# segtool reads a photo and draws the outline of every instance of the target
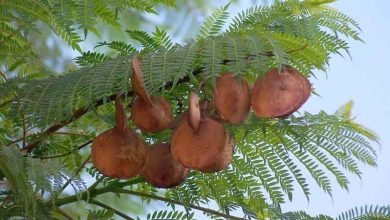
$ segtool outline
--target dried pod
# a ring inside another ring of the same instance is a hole
[[[180,163],[189,168],[200,170],[209,166],[214,163],[214,162],[224,150],[226,138],[226,131],[222,123],[208,117],[201,119],[198,129],[194,130],[188,122],[181,124],[175,131],[173,135],[171,147],[172,154]]]
[[[285,67],[285,70],[292,74],[293,75],[297,78],[299,79],[302,84],[303,88],[303,97],[299,106],[301,106],[307,101],[311,94],[311,90],[312,90],[310,81],[301,73],[297,70],[291,67]]]
[[[195,130],[197,130],[199,126],[201,116],[199,102],[199,96],[195,93],[192,92],[190,96],[189,107],[189,115],[190,123],[191,127]]]
[[[141,69],[141,63],[139,59],[135,56],[134,55],[132,63],[133,69],[133,73],[131,77],[132,87],[133,91],[142,99],[149,104],[150,104],[151,101],[150,96],[146,88],[146,87]]]
[[[203,172],[208,173],[218,172],[227,168],[231,162],[232,160],[234,149],[235,143],[234,138],[233,138],[228,135],[226,135],[226,138],[225,145],[223,150],[218,156],[213,163],[208,166],[204,167],[199,171]]]
[[[246,118],[249,112],[251,103],[250,90],[248,84],[245,80],[240,81],[231,73],[226,73],[217,79],[216,86],[214,92],[214,100],[218,115],[224,120],[230,123],[235,124],[239,124],[243,122]]]
[[[276,69],[268,71],[263,77],[257,79],[254,88],[253,88],[251,104],[254,111],[257,116],[263,118],[272,118],[281,117],[286,115],[297,110],[302,104],[302,100],[304,95],[304,89],[301,81],[287,70],[285,69],[280,72]]]
[[[146,148],[143,139],[136,133],[128,127],[123,105],[119,97],[116,100],[116,125],[115,127],[104,132],[95,138],[92,145],[92,161],[94,165],[100,172],[106,176],[118,178],[131,178],[137,176],[141,172],[145,162],[146,156]]]
[[[170,103],[163,97],[150,97],[151,104],[145,102],[142,98],[137,98],[133,104],[131,110],[131,117],[135,124],[139,128],[143,131],[152,133],[162,131],[170,127],[172,123],[173,119]]]
[[[169,143],[164,143],[160,144],[155,144],[149,147],[147,151],[148,153],[148,158],[146,161],[142,175],[147,182],[155,186],[163,188],[169,188],[177,186],[185,180],[189,173],[189,169],[180,164],[176,159],[172,156]]]

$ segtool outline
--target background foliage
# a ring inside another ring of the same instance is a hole
[[[13,216],[41,219],[50,218],[59,219],[86,216],[90,219],[111,219],[114,215],[127,219],[134,219],[142,213],[142,209],[156,201],[165,202],[168,206],[162,210],[151,210],[145,219],[193,219],[195,211],[203,211],[204,218],[257,219],[271,218],[284,219],[332,219],[324,215],[312,217],[303,212],[283,213],[279,205],[288,200],[292,201],[297,189],[309,199],[311,186],[307,180],[313,178],[318,186],[331,196],[333,187],[330,180],[334,177],[341,188],[348,189],[347,172],[361,176],[360,165],[376,166],[375,142],[379,141],[374,133],[353,121],[351,113],[352,103],[348,103],[333,115],[322,112],[318,114],[297,113],[285,119],[261,120],[251,115],[245,125],[229,127],[229,131],[235,136],[237,145],[233,163],[228,169],[216,174],[204,174],[193,171],[187,181],[179,187],[168,190],[157,189],[143,182],[141,178],[122,181],[101,176],[90,163],[89,149],[92,138],[113,125],[113,107],[111,102],[117,93],[123,93],[128,104],[132,97],[130,78],[132,72],[130,61],[136,53],[142,57],[147,89],[154,94],[162,94],[172,102],[176,116],[180,113],[190,91],[204,79],[208,85],[201,95],[208,99],[216,77],[224,71],[234,72],[252,82],[270,68],[292,65],[308,77],[313,76],[313,69],[325,70],[331,54],[349,55],[346,37],[360,41],[358,23],[351,18],[327,6],[332,0],[276,1],[271,6],[254,6],[238,14],[229,22],[228,4],[216,10],[204,22],[196,36],[178,44],[162,24],[151,29],[140,24],[155,23],[147,20],[145,13],[158,14],[162,17],[174,11],[178,17],[198,3],[150,0],[130,1],[124,0],[42,1],[2,0],[0,5],[1,74],[4,81],[0,85],[0,171],[2,179],[0,214],[4,219]],[[337,219],[356,219],[389,218],[389,207],[370,206],[341,214]],[[53,68],[63,57],[58,51],[60,47],[49,42],[63,42],[81,55],[64,66]],[[169,140],[171,131],[153,135],[141,134],[149,144]],[[82,46],[95,40],[99,39],[93,50],[84,50]],[[113,32],[119,35],[108,37],[103,36]]]

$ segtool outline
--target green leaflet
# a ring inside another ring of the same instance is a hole
[[[159,5],[175,6],[175,1],[171,0],[164,1],[146,0],[134,0],[130,1],[118,0],[110,0],[109,2],[102,0],[85,0],[81,1],[69,0],[38,0],[34,1],[16,0],[0,2],[0,49],[2,52],[0,56],[0,64],[8,64],[10,72],[15,70],[19,77],[35,73],[39,73],[46,70],[42,59],[29,40],[23,33],[32,31],[31,35],[41,32],[36,25],[37,21],[43,22],[51,31],[62,39],[73,49],[81,53],[83,52],[79,44],[87,37],[88,32],[92,32],[98,36],[100,35],[97,26],[100,20],[119,30],[123,30],[118,18],[128,9],[131,8],[138,10],[139,12],[156,13],[155,8]],[[83,36],[81,37],[77,30],[83,30]],[[15,22],[21,27],[15,28],[13,22]]]
[[[85,183],[78,178],[72,176],[67,170],[62,167],[61,163],[57,160],[50,160],[42,161],[38,159],[34,159],[23,156],[19,149],[12,147],[0,147],[0,173],[5,176],[8,183],[8,189],[13,196],[11,201],[1,207],[10,213],[4,215],[27,217],[44,218],[48,217],[50,208],[48,204],[44,204],[44,193],[49,193],[50,196],[54,196],[60,191],[64,183],[70,179],[72,179],[71,184],[76,193],[86,189]],[[0,210],[0,216],[2,214]]]

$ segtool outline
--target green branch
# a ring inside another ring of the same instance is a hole
[[[244,218],[242,218],[223,213],[210,209],[202,207],[187,203],[159,196],[135,191],[123,189],[114,189],[114,191],[112,192],[118,193],[129,194],[152,199],[174,204],[194,209],[208,213],[213,215],[222,217],[233,220],[244,220]]]
[[[89,201],[89,203],[99,206],[106,209],[111,210],[117,215],[122,217],[127,220],[135,220],[135,219],[128,216],[122,212],[107,205],[103,203],[93,199]]]
[[[78,201],[79,200],[83,200],[88,202],[88,200],[97,196],[108,192],[112,192],[113,187],[114,188],[121,188],[135,184],[141,183],[144,182],[144,178],[139,177],[128,181],[122,182],[116,182],[104,187],[97,189],[95,189],[96,184],[94,184],[81,194],[69,196],[63,198],[55,199],[55,204],[57,207]]]
[[[123,187],[143,182],[143,178],[137,178],[130,181],[124,182],[118,182],[98,189],[94,189],[90,187],[87,191],[84,192],[79,195],[74,195],[56,200],[54,204],[58,207],[78,201],[83,200],[89,203],[96,204],[97,200],[92,199],[99,195],[110,192],[113,193],[119,193],[133,195],[152,199],[174,204],[194,209],[208,213],[213,215],[222,217],[233,220],[243,220],[244,218],[233,216],[210,209],[183,202],[174,200],[167,198],[155,195],[138,192],[130,190],[123,189]],[[112,209],[112,208],[107,206],[107,209]],[[121,214],[115,213],[119,215]]]

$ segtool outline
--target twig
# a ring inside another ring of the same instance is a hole
[[[69,132],[55,132],[52,134],[57,135],[75,135],[86,136],[88,135],[83,133]]]
[[[4,198],[3,199],[2,204],[1,202],[0,207],[4,207],[7,203],[11,202],[11,194],[6,194],[8,195]]]
[[[15,140],[14,140],[11,142],[5,145],[6,147],[7,145],[7,147],[12,145],[25,139],[23,138],[25,137],[20,137],[22,138],[19,138]]]
[[[148,198],[178,205],[185,207],[194,209],[208,213],[217,216],[223,217],[227,219],[236,220],[246,220],[243,218],[233,216],[210,209],[183,202],[178,201],[167,198],[135,191],[123,189],[123,187],[134,184],[144,181],[141,177],[136,179],[132,179],[135,181],[123,182],[119,183],[110,185],[97,189],[96,189],[91,192],[85,191],[80,196],[74,195],[59,199],[55,201],[56,206],[60,207],[60,206],[74,202],[79,200],[83,200],[89,202],[94,201],[93,198],[99,195],[110,192],[115,193],[119,193],[133,195]],[[90,199],[90,201],[87,200]]]
[[[23,121],[22,119],[23,127],[23,146],[22,144],[23,148],[26,146],[26,137],[27,133],[26,129],[25,116],[24,114],[23,116]]]
[[[51,126],[43,132],[42,131],[41,137],[34,142],[28,145],[24,148],[23,147],[22,151],[32,152],[31,151],[36,148],[41,141],[48,135],[57,131],[63,127],[74,121],[82,116],[87,113],[89,108],[87,107],[83,108],[81,108],[75,111],[70,118],[58,124],[55,124]],[[103,99],[100,100],[94,104],[94,106],[98,106],[103,104]],[[110,96],[108,99],[112,101],[113,100],[115,99],[115,95],[114,97]]]
[[[8,80],[4,72],[0,70],[0,75],[3,77],[4,81],[5,82],[9,81]]]
[[[307,48],[308,44],[306,44],[300,48],[294,49],[287,51],[287,53],[293,53],[298,51],[303,50],[306,48]]]
[[[68,204],[76,201],[83,200],[88,201],[89,199],[104,193],[112,192],[113,187],[114,188],[121,188],[132,185],[144,182],[144,178],[138,177],[140,178],[134,178],[128,181],[122,182],[115,182],[107,186],[97,189],[91,188],[92,186],[88,189],[82,193],[77,195],[72,195],[64,198],[56,199],[54,198],[51,200],[47,202],[50,203],[54,201],[56,206],[60,207],[60,206]]]
[[[74,219],[61,209],[59,208],[58,208],[55,210],[67,219],[70,220],[74,220]]]
[[[12,99],[9,100],[4,102],[0,104],[0,108],[1,108],[9,104],[14,100]]]
[[[81,149],[87,146],[92,143],[92,140],[89,141],[72,150],[66,153],[58,155],[44,157],[40,157],[32,156],[32,158],[36,158],[44,160],[46,159],[50,159],[62,157],[67,156],[71,154],[75,153]]]
[[[89,155],[86,160],[82,163],[80,167],[76,170],[74,175],[78,175],[88,162],[91,159],[91,155]],[[58,195],[60,195],[65,189],[73,180],[71,177],[62,187],[60,191],[58,192],[56,197],[58,197]]]
[[[288,53],[292,53],[297,52],[301,50],[303,50],[309,45],[307,44],[303,45],[302,47],[294,49],[287,51],[285,52]],[[260,53],[260,55],[272,57],[272,56],[276,56],[275,55],[272,51],[268,51],[264,53]]]
[[[102,176],[98,178],[87,190],[90,191],[94,190],[99,183],[106,177]]]
[[[107,205],[103,203],[96,200],[92,200],[90,201],[89,202],[89,203],[99,206],[106,209],[111,210],[117,215],[122,217],[123,218],[127,220],[135,220],[135,219],[128,216],[122,212]]]

